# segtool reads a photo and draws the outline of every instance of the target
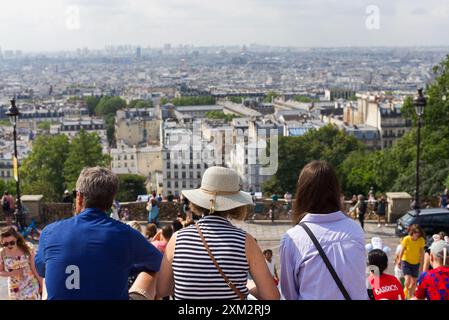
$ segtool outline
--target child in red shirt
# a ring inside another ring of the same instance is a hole
[[[415,299],[442,300],[449,300],[449,256],[448,258],[449,244],[442,240],[438,240],[433,243],[430,249],[430,262],[433,268],[432,270],[423,273],[418,280],[418,286],[415,295]]]
[[[372,300],[404,300],[405,298],[403,289],[401,284],[395,276],[389,275],[384,273],[388,265],[388,258],[385,252],[379,249],[374,249],[369,252],[368,259],[370,274],[368,277],[368,281],[371,289],[368,289],[368,294]]]

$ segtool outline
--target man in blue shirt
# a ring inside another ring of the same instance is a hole
[[[125,224],[107,216],[105,212],[111,207],[118,188],[118,180],[116,175],[103,167],[84,168],[79,177],[76,186],[76,216],[48,225],[42,232],[39,243],[38,251],[35,258],[36,269],[41,276],[45,278],[48,299],[69,300],[125,300],[129,299],[127,278],[131,272],[147,272],[152,279],[159,270],[162,254],[137,231]]]

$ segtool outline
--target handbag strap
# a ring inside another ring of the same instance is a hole
[[[349,294],[341,281],[332,265],[327,257],[320,244],[313,233],[307,225],[303,222],[302,222],[298,225],[300,226],[305,230],[314,244],[325,264],[332,276],[339,289],[346,300],[352,300]]]
[[[245,300],[245,296],[226,275],[223,271],[218,264],[218,263],[214,257],[210,249],[202,232],[197,223],[195,223],[195,226],[199,234],[205,248],[208,253],[209,256],[213,262],[216,268],[219,272],[228,286],[238,295],[241,300]]]

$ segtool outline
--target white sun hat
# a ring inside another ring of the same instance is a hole
[[[215,166],[207,169],[202,178],[201,186],[199,189],[187,190],[183,190],[182,193],[186,198],[197,206],[211,210],[211,212],[218,211],[225,211],[247,205],[253,205],[251,194],[241,191],[240,190],[240,180],[238,175],[233,169]]]

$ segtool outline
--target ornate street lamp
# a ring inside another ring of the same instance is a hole
[[[13,169],[14,177],[16,181],[17,203],[16,222],[19,228],[22,228],[26,225],[24,225],[20,192],[19,169],[18,157],[17,148],[17,133],[16,129],[17,123],[20,113],[16,106],[16,102],[14,98],[10,102],[10,108],[6,114],[9,118],[13,127],[14,152],[13,163]]]
[[[416,175],[415,204],[414,208],[418,215],[420,210],[419,193],[419,173],[420,151],[420,137],[421,121],[427,101],[423,93],[423,88],[419,88],[417,96],[414,97],[413,103],[418,118],[417,125],[418,123],[417,138],[417,148],[416,171]]]

